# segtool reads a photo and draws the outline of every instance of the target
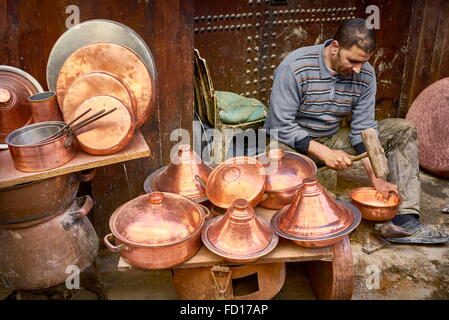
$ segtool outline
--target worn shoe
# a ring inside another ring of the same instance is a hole
[[[441,244],[445,243],[449,241],[449,236],[430,227],[424,224],[420,223],[418,219],[414,218],[401,225],[400,227],[410,233],[412,234],[408,237],[394,238],[385,238],[387,241],[395,243],[416,244]]]
[[[396,225],[395,225],[391,220],[384,223],[378,223],[374,225],[375,232],[377,233],[381,236],[385,238],[401,238],[410,236],[412,233],[409,232],[401,227]]]

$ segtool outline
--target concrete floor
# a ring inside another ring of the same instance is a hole
[[[394,245],[369,255],[362,252],[360,244],[351,241],[355,273],[355,286],[353,299],[367,300],[376,299],[449,299],[449,244],[428,246],[420,245]],[[31,292],[13,292],[0,288],[0,299],[86,299],[179,299],[172,283],[172,274],[170,270],[136,270],[125,272],[117,271],[118,256],[103,249],[94,266],[81,275],[81,290],[66,290],[63,284],[48,289]],[[441,208],[449,206],[449,180],[440,179],[421,171],[422,191],[421,195],[422,211],[421,221],[449,233],[449,214],[442,213]],[[287,274],[284,286],[274,299],[294,300],[301,299],[306,300],[315,298],[304,270],[302,263],[287,263]],[[363,168],[360,164],[355,164],[352,168],[339,173],[337,197],[349,201],[348,193],[352,188],[370,185]]]

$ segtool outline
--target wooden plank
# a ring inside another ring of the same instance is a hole
[[[26,182],[33,181],[84,170],[108,165],[140,158],[147,157],[150,155],[150,151],[141,133],[137,131],[133,138],[125,149],[115,154],[104,156],[94,156],[87,154],[80,150],[78,152],[74,159],[62,166],[46,171],[29,173],[18,171],[14,167],[10,152],[6,151],[0,152],[0,163],[2,164],[0,168],[0,188]]]
[[[318,261],[331,261],[333,257],[333,247],[315,248],[309,248],[301,247],[286,239],[280,238],[278,244],[274,250],[268,254],[252,262],[246,263],[244,264],[258,264],[282,262]],[[235,265],[240,263],[227,261],[227,260],[213,253],[203,245],[200,249],[191,259],[175,267],[176,269],[181,268],[193,268],[206,267],[216,265]],[[269,221],[276,211],[258,207],[256,207],[255,210],[257,215]],[[139,268],[130,265],[121,257],[118,263],[118,271],[126,271]]]

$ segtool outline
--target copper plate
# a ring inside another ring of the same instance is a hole
[[[86,153],[97,155],[106,155],[118,152],[126,146],[133,136],[135,128],[133,116],[126,106],[119,100],[110,96],[95,96],[82,104],[75,112],[75,118],[90,108],[93,110],[89,113],[94,114],[103,109],[107,111],[113,108],[118,108],[114,112],[76,131],[76,136],[80,146]]]
[[[225,161],[215,168],[213,170],[209,176],[206,187],[206,194],[209,200],[215,205],[221,208],[229,208],[236,199],[244,199],[248,201],[251,206],[256,206],[262,200],[265,189],[266,178],[263,165],[257,160],[253,158],[243,156],[229,159]]]
[[[95,43],[83,47],[74,52],[65,62],[60,71],[57,82],[57,93],[59,105],[63,104],[67,92],[72,84],[79,76],[96,71],[103,71],[113,75],[124,83],[136,100],[137,111],[135,115],[136,119],[136,126],[142,125],[155,108],[155,84],[154,79],[146,66],[136,53],[129,49],[123,46],[111,43]]]
[[[131,91],[119,80],[112,75],[104,72],[91,72],[78,77],[71,85],[67,92],[63,104],[61,105],[61,109],[65,121],[69,122],[74,118],[74,114],[77,108],[85,101],[95,96],[104,95],[112,96],[118,99],[131,109],[134,115],[137,113],[135,97],[130,95]]]

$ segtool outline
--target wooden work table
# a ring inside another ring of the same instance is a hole
[[[50,170],[30,173],[19,171],[15,169],[9,150],[0,151],[0,188],[7,187],[13,185],[57,176],[80,171],[127,161],[150,156],[150,151],[148,146],[139,130],[136,131],[132,139],[126,147],[121,151],[112,155],[100,156],[90,155],[79,149],[77,153],[73,159],[62,166]]]

